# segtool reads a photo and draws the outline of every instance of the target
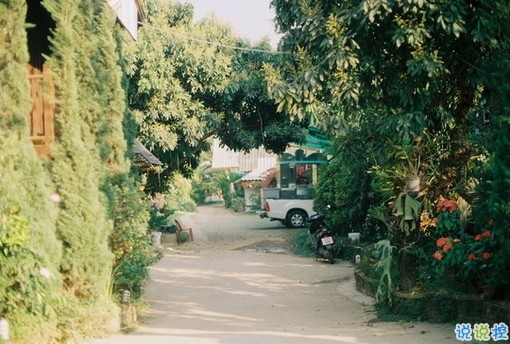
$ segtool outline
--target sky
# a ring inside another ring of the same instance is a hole
[[[181,0],[181,2],[188,2],[193,4],[194,8],[195,21],[214,13],[220,21],[229,22],[238,36],[249,40],[250,42],[255,43],[265,36],[269,37],[273,47],[277,47],[278,36],[275,32],[273,21],[274,17],[274,9],[270,8],[270,0]]]

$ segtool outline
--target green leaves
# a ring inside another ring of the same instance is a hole
[[[375,250],[381,252],[381,257],[377,264],[376,268],[381,271],[381,276],[379,282],[376,292],[376,299],[378,303],[387,303],[391,305],[394,286],[393,285],[392,273],[392,269],[394,262],[394,251],[396,247],[391,244],[390,240],[385,239],[377,242],[375,246]]]
[[[30,245],[29,238],[30,233],[28,220],[17,211],[4,205],[0,209],[0,265],[1,269],[0,280],[0,313],[7,316],[14,317],[27,313],[38,316],[48,316],[48,310],[53,307],[53,303],[57,290],[52,288],[57,277],[49,269],[54,270],[35,251]],[[46,279],[53,279],[51,283]]]
[[[399,224],[399,229],[404,232],[408,236],[417,230],[421,212],[421,203],[406,193],[401,193],[396,199],[394,205],[395,212],[394,215],[398,218]]]
[[[277,18],[287,33],[284,37],[282,47],[295,53],[282,70],[281,78],[271,81],[271,85],[287,84],[284,95],[279,92],[273,95],[280,104],[279,109],[289,111],[300,117],[308,116],[306,109],[313,108],[312,104],[340,105],[348,113],[358,108],[380,107],[407,112],[426,111],[429,105],[439,103],[444,106],[458,102],[458,97],[444,97],[445,88],[456,87],[451,83],[446,81],[468,70],[451,58],[474,53],[469,44],[469,32],[474,31],[477,37],[481,37],[480,26],[486,24],[483,6],[472,9],[463,1],[436,2],[424,0],[393,2],[381,0],[365,0],[358,6],[345,2],[327,6],[306,1],[294,5],[284,1],[272,1],[278,13]],[[304,8],[314,7],[305,17]],[[472,26],[472,18],[479,18],[476,26]],[[310,75],[321,75],[323,79],[314,78]],[[478,54],[485,54],[489,52],[479,50]]]
[[[258,51],[249,51],[250,45],[235,36],[230,26],[220,23],[214,18],[206,18],[194,24],[188,18],[186,5],[158,0],[151,0],[146,2],[149,24],[140,31],[136,55],[129,70],[130,94],[130,106],[136,110],[136,118],[139,129],[139,138],[167,167],[159,176],[163,183],[177,170],[189,177],[191,170],[197,166],[200,152],[208,148],[208,138],[215,136],[232,149],[245,151],[264,145],[268,150],[283,151],[288,142],[300,139],[298,126],[290,121],[285,113],[278,113],[276,105],[269,99],[264,72],[279,62],[279,56],[269,53],[269,44],[262,42],[254,48]],[[279,127],[281,131],[275,131],[273,127]],[[268,54],[262,53],[267,48]]]

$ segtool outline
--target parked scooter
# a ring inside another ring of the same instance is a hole
[[[334,241],[332,236],[325,222],[326,214],[318,213],[311,216],[308,220],[310,224],[309,232],[312,244],[316,251],[316,259],[324,259],[328,260],[330,264],[334,264]]]

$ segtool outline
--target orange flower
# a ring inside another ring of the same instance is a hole
[[[448,238],[444,237],[439,238],[436,242],[436,245],[439,247],[441,247],[445,245],[448,241]]]
[[[494,220],[493,219],[489,219],[487,222],[487,223],[489,226],[493,226],[494,224]]]
[[[491,256],[491,254],[487,252],[485,252],[482,254],[482,258],[486,260],[490,258]]]
[[[489,231],[483,231],[485,232],[481,233],[481,236],[487,238],[491,236],[491,232]]]
[[[475,260],[476,259],[476,255],[473,253],[472,253],[468,255],[468,259],[471,260]]]
[[[444,211],[444,202],[445,202],[444,200],[440,200],[436,205],[436,210],[440,212]]]
[[[458,203],[452,200],[442,199],[436,205],[436,210],[440,212],[444,212],[447,211],[451,213],[457,210],[458,208]]]
[[[450,213],[453,212],[458,209],[458,206],[456,202],[452,200],[448,200],[445,205],[447,209]]]
[[[439,251],[436,251],[433,255],[433,257],[437,260],[441,260],[443,258],[443,254]]]
[[[474,240],[476,241],[480,241],[482,236],[480,235],[482,234],[478,234],[474,236]]]
[[[446,253],[447,252],[452,248],[453,244],[451,242],[447,242],[443,247],[443,251]]]

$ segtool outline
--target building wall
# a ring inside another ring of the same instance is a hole
[[[258,169],[268,169],[276,166],[279,157],[275,154],[269,153],[262,148],[254,149],[247,153],[236,152],[226,147],[221,147],[218,139],[215,139],[212,148],[212,168],[221,169],[229,168],[248,173],[249,172]]]
[[[217,169],[229,169],[229,168],[238,170],[239,165],[239,158],[240,154],[231,150],[226,147],[220,146],[220,141],[215,138],[212,147],[212,168]]]

